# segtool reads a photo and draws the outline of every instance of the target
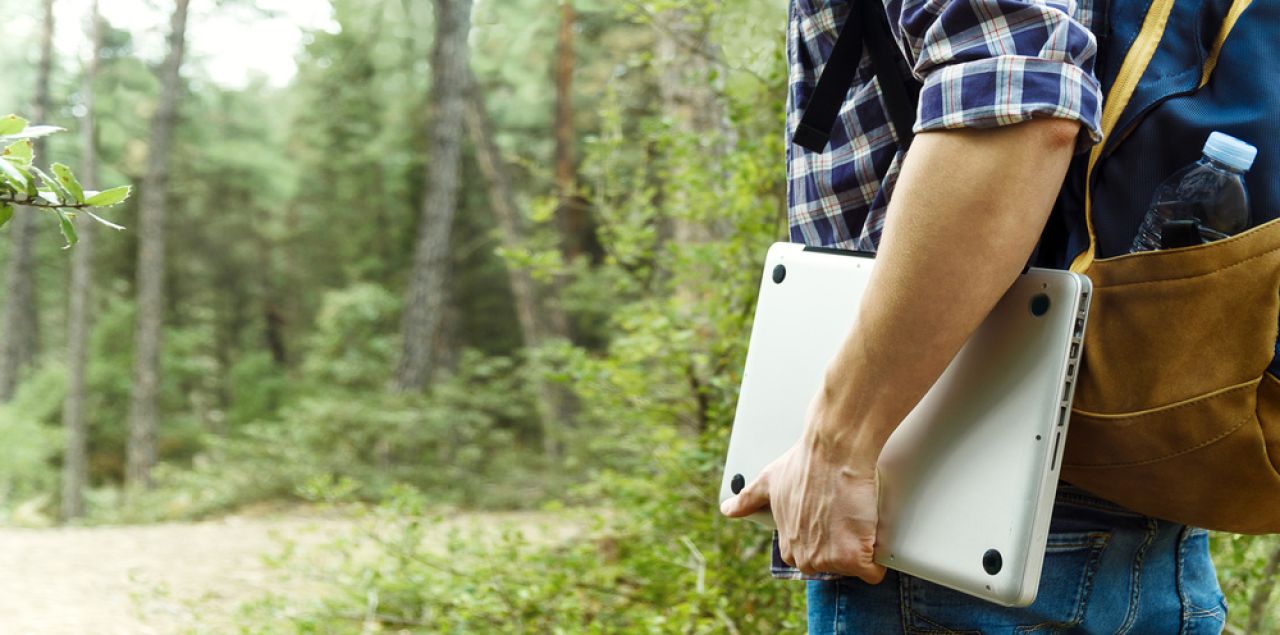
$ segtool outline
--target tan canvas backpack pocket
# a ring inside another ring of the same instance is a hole
[[[1280,221],[1274,221],[1229,239],[1180,250],[1148,252],[1094,261],[1086,271],[1095,284],[1093,306],[1063,467],[1064,479],[1142,513],[1199,526],[1245,533],[1280,533],[1280,382],[1265,371],[1274,354],[1280,308]]]

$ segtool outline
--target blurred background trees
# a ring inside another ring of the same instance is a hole
[[[360,501],[380,537],[374,558],[327,577],[340,582],[329,602],[300,606],[298,598],[266,598],[249,612],[247,632],[360,632],[349,616],[380,597],[374,622],[424,632],[550,631],[775,632],[803,627],[803,586],[767,581],[768,533],[718,517],[715,496],[765,249],[785,236],[783,2],[543,0],[314,0],[330,17],[306,30],[290,77],[215,78],[210,56],[191,46],[215,16],[241,20],[246,29],[287,12],[267,2],[140,1],[141,12],[166,17],[142,27],[104,1],[99,22],[87,1],[56,31],[78,44],[45,47],[46,4],[0,0],[0,9],[32,26],[0,42],[0,108],[38,113],[42,84],[50,96],[43,121],[84,133],[52,137],[50,151],[78,169],[89,184],[134,182],[141,191],[111,216],[129,231],[91,237],[66,252],[55,233],[10,227],[0,253],[10,273],[0,305],[0,440],[0,517],[21,508],[83,523],[204,517],[265,500]],[[580,508],[599,515],[586,536],[568,544],[536,545],[512,535],[495,545],[457,540],[447,561],[414,540],[432,509]],[[1216,543],[1236,623],[1276,624],[1247,607],[1266,586],[1272,539],[1220,537]],[[250,36],[221,46],[254,47]]]

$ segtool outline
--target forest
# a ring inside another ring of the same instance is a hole
[[[0,119],[6,145],[0,215],[13,214],[0,233],[0,541],[84,538],[92,561],[123,557],[95,532],[165,530],[193,544],[190,561],[166,563],[176,581],[263,516],[283,528],[253,560],[274,581],[229,595],[116,579],[131,604],[129,622],[54,627],[53,606],[16,627],[26,632],[355,633],[765,633],[801,631],[805,626],[803,584],[769,579],[769,532],[719,516],[716,493],[766,249],[787,236],[784,152],[786,3],[781,0],[431,0],[0,0],[0,108],[45,129]],[[1231,607],[1229,633],[1280,630],[1280,604],[1270,598],[1280,567],[1280,540],[1215,533],[1213,551]],[[39,589],[59,581],[14,570],[0,556],[0,588]],[[208,527],[231,527],[207,552],[194,549]],[[283,50],[284,72],[244,66]],[[35,208],[24,190],[47,189]]]

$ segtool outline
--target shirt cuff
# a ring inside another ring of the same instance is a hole
[[[1102,140],[1100,120],[1101,87],[1093,74],[1070,62],[1025,56],[999,56],[944,66],[927,75],[921,91],[916,132],[961,128],[989,128],[1010,125],[1036,118],[1059,118],[1077,121],[1083,125],[1077,152],[1086,150]]]

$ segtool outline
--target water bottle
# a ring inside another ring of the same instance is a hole
[[[1256,147],[1220,132],[1213,132],[1207,140],[1200,160],[1177,171],[1157,188],[1148,212],[1132,245],[1132,252],[1183,247],[1221,239],[1243,231],[1250,226],[1250,213],[1244,175],[1252,166],[1257,154]]]

